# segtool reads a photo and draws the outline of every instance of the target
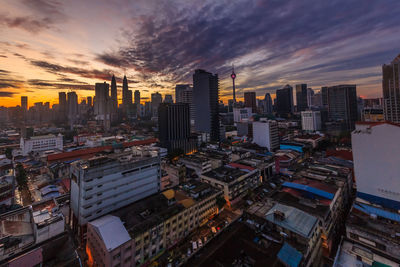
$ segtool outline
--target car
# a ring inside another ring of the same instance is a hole
[[[193,241],[192,244],[193,251],[197,250],[197,245],[196,241]]]
[[[191,254],[191,252],[190,248],[188,248],[187,252],[187,256],[188,258]]]
[[[198,241],[198,246],[199,248],[203,246],[202,240],[200,238]]]

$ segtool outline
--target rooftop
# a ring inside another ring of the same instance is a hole
[[[273,223],[282,227],[298,234],[306,238],[310,237],[314,228],[318,221],[317,218],[303,211],[296,208],[277,203],[274,207],[269,210],[265,216],[267,220]],[[276,216],[276,212],[281,212],[284,216],[283,218],[279,218]]]
[[[240,168],[240,166],[234,164],[233,166],[231,165],[225,165],[218,168],[212,170],[203,174],[202,176],[208,177],[227,183],[229,183],[237,179],[242,176],[247,175],[248,175],[251,171],[246,168],[247,169]]]
[[[107,215],[102,217],[91,222],[90,223],[93,227],[97,233],[102,239],[108,251],[110,251],[120,246],[130,240],[131,238],[120,219],[120,218],[111,215]]]

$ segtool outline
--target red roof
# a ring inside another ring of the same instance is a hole
[[[251,171],[255,169],[256,168],[254,168],[250,166],[245,165],[237,163],[232,163],[228,164],[228,165],[235,168],[244,169],[246,169]]]
[[[346,150],[326,150],[326,155],[327,157],[332,156],[346,160],[354,161],[353,160],[353,158],[352,151]]]
[[[70,187],[71,181],[69,178],[64,178],[66,179],[62,179],[61,182],[62,185],[65,191],[65,192],[69,192],[70,191]]]
[[[108,146],[104,146],[84,149],[67,152],[55,154],[52,154],[46,157],[48,162],[59,161],[66,161],[75,159],[80,158],[89,158],[94,154],[108,150],[112,150],[114,148],[110,145]],[[154,143],[158,141],[155,137],[151,139],[142,140],[138,141],[128,142],[123,143],[123,147],[125,148],[135,146],[144,145],[148,145]]]

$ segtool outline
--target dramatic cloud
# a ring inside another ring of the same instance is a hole
[[[0,98],[7,97],[5,98],[9,98],[14,97],[12,96],[16,93],[4,91],[0,91]]]
[[[392,48],[386,50],[378,46],[363,54],[357,55],[357,44],[351,44],[352,40],[365,36],[369,39],[380,31],[391,31],[399,33],[399,21],[397,11],[400,7],[399,1],[390,1],[384,4],[378,1],[371,1],[360,5],[360,1],[233,1],[213,1],[202,5],[197,9],[189,3],[186,7],[169,8],[167,13],[140,17],[138,30],[124,32],[128,44],[120,47],[117,51],[97,55],[98,60],[111,66],[125,68],[133,68],[137,71],[167,77],[170,82],[189,81],[194,68],[201,68],[220,73],[221,78],[229,77],[230,65],[234,62],[240,74],[243,69],[249,72],[249,78],[241,84],[246,87],[255,87],[278,81],[282,78],[301,70],[304,75],[304,83],[313,80],[312,76],[321,75],[337,70],[351,70],[377,66],[382,63],[382,59],[394,56]],[[339,59],[332,58],[334,47],[347,42],[354,46],[354,53],[343,54]],[[272,67],[276,67],[258,76],[259,69]],[[312,65],[318,61],[323,63]],[[278,67],[285,64],[285,68]]]

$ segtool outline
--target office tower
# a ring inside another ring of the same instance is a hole
[[[300,112],[306,110],[308,106],[307,103],[307,84],[300,84],[296,85],[296,94],[297,108],[297,112]]]
[[[73,124],[77,121],[78,113],[78,98],[76,93],[74,92],[68,92],[67,95],[68,114],[68,117],[70,124],[72,130]]]
[[[246,92],[245,91],[244,96],[245,107],[251,107],[253,113],[257,113],[256,92]]]
[[[399,161],[400,149],[400,144],[399,140],[400,132],[400,126],[389,122],[360,122],[356,124],[356,129],[352,133],[352,148],[354,160],[354,166],[355,178],[357,182],[357,197],[358,197],[394,210],[400,210],[400,185],[399,181],[400,167]]]
[[[320,111],[314,111],[308,110],[310,111],[303,111],[301,112],[302,124],[302,130],[312,132],[321,130],[322,125],[321,122],[321,115]]]
[[[279,140],[278,123],[275,121],[269,120],[267,121],[259,121],[253,122],[253,142],[262,147],[266,147],[269,151],[273,151],[278,148],[279,148]]]
[[[139,90],[135,90],[134,93],[134,103],[138,105],[140,104],[140,92]]]
[[[235,86],[235,81],[236,75],[234,71],[234,67],[232,65],[232,71],[231,75],[232,81],[233,88],[232,86],[233,92],[233,103],[236,103],[236,99]]]
[[[400,53],[390,64],[386,65],[386,64],[382,66],[382,72],[383,76],[382,83],[383,92],[384,114],[385,120],[393,122],[400,123]]]
[[[340,123],[342,130],[347,130],[349,131],[354,130],[354,126],[357,119],[357,115],[358,113],[357,108],[357,104],[356,85],[338,85],[338,86],[327,87],[328,99],[328,109],[329,119],[334,122]]]
[[[327,107],[328,105],[328,87],[321,87],[322,101],[322,103],[323,107]]]
[[[92,98],[93,97],[89,96],[87,98],[87,105],[90,107],[92,107]]]
[[[307,88],[307,107],[310,108],[311,108],[312,104],[312,99],[314,95],[314,90],[311,88]]]
[[[109,114],[109,88],[109,84],[105,82],[103,83],[96,83],[95,86],[95,100],[96,98],[94,109],[94,114],[97,115],[104,115]]]
[[[321,92],[317,92],[319,93],[315,93],[312,97],[311,95],[311,100],[310,107],[323,107],[322,100],[322,94]]]
[[[129,102],[127,98],[128,94],[128,82],[125,74],[123,79],[122,96],[122,103],[125,110],[126,110],[126,109],[128,105],[128,103],[132,103],[132,101]]]
[[[285,117],[289,117],[290,113],[291,115],[293,111],[293,89],[290,85],[286,85],[284,88],[276,90],[276,110],[279,116]]]
[[[78,228],[95,219],[136,201],[137,201],[160,191],[160,158],[157,151],[140,147],[138,147],[129,152],[115,153],[104,156],[95,157],[85,160],[80,160],[73,163],[70,168],[71,184],[71,207],[73,222],[72,229],[76,232]],[[80,235],[83,240],[84,229],[81,229]]]
[[[144,110],[145,116],[150,116],[152,115],[151,102],[147,101],[148,102],[145,102]]]
[[[110,105],[111,107],[110,110],[111,115],[112,113],[113,121],[116,119],[118,107],[118,97],[116,80],[114,75],[112,76],[111,87],[111,98]]]
[[[156,92],[151,94],[151,102],[152,116],[157,117],[158,113],[158,107],[162,102],[162,95],[160,93]]]
[[[24,112],[26,112],[28,107],[28,97],[26,96],[21,96],[21,107]]]
[[[173,100],[172,95],[168,94],[166,94],[164,98],[164,103],[173,103]]]
[[[263,106],[264,104],[264,114],[269,114],[273,113],[273,110],[272,99],[269,93],[266,93],[265,96]]]
[[[190,90],[191,86],[188,84],[177,84],[175,88],[175,103],[182,103],[183,101],[183,97],[182,95],[183,91],[188,90]]]
[[[193,75],[193,99],[195,114],[194,112],[195,120],[195,129],[196,131],[210,134],[210,139],[213,141],[219,141],[220,133],[219,110],[219,97],[218,93],[219,87],[219,82],[218,75],[207,72],[205,70],[197,69]]]
[[[188,104],[180,103],[173,104],[167,103],[163,103],[159,105],[158,114],[159,135],[159,139],[162,147],[166,147],[170,153],[177,149],[181,149],[184,153],[188,153],[195,150],[196,141],[195,143],[189,141],[190,133],[190,110]]]
[[[59,92],[59,118],[60,122],[64,122],[66,120],[67,116],[67,102],[66,93],[64,92]]]

